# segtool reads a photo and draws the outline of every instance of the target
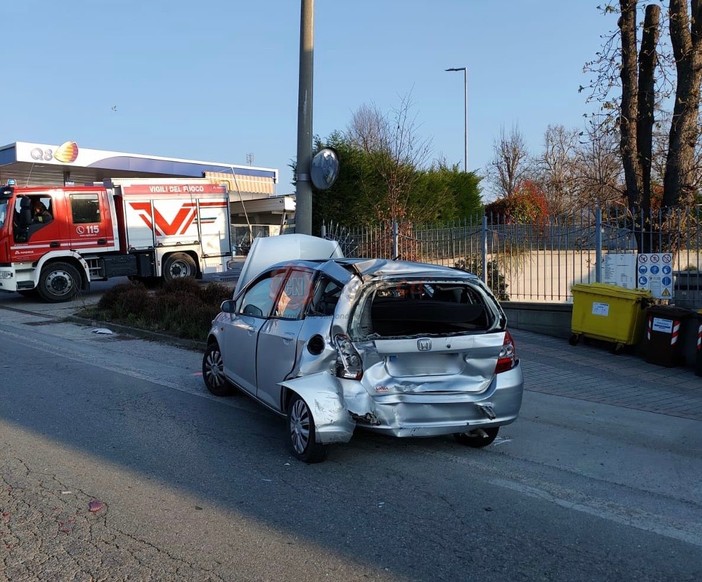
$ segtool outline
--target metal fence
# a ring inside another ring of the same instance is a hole
[[[518,223],[495,216],[484,216],[448,225],[414,225],[407,223],[395,223],[382,226],[361,226],[351,227],[332,224],[323,225],[322,236],[337,240],[347,257],[362,257],[399,258],[463,268],[482,276],[500,299],[518,301],[564,302],[572,301],[572,284],[605,281],[607,273],[602,272],[606,255],[613,253],[666,252],[673,253],[673,269],[676,282],[676,291],[684,286],[690,291],[702,290],[702,209],[698,206],[689,211],[664,214],[659,211],[646,214],[621,208],[585,210],[564,218],[554,217],[530,224]]]

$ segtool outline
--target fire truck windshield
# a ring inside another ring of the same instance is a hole
[[[9,200],[0,198],[0,231],[4,226],[7,214],[8,202],[8,201]]]

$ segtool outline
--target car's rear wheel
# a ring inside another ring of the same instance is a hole
[[[228,396],[235,393],[236,389],[227,379],[224,374],[224,368],[222,355],[218,344],[215,342],[208,345],[203,356],[202,367],[203,380],[208,390],[213,394],[217,396]]]
[[[291,397],[287,409],[288,443],[289,449],[295,457],[307,463],[315,463],[323,461],[326,457],[327,451],[327,446],[322,444],[317,441],[314,419],[306,402],[296,394]]]
[[[481,448],[487,446],[493,442],[497,436],[499,431],[499,427],[492,427],[488,428],[480,428],[460,433],[455,433],[454,436],[455,440],[460,443],[475,448]]]

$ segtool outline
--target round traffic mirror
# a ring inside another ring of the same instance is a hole
[[[312,159],[310,173],[312,183],[317,189],[322,190],[328,189],[333,185],[337,178],[339,173],[339,162],[336,152],[330,148],[322,148]]]

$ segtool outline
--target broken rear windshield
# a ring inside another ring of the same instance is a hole
[[[404,282],[396,284],[384,284],[376,287],[362,297],[352,317],[351,335],[354,339],[386,337],[440,335],[446,335],[485,331],[493,327],[495,315],[485,301],[493,301],[486,297],[477,289],[469,284],[453,282]]]

